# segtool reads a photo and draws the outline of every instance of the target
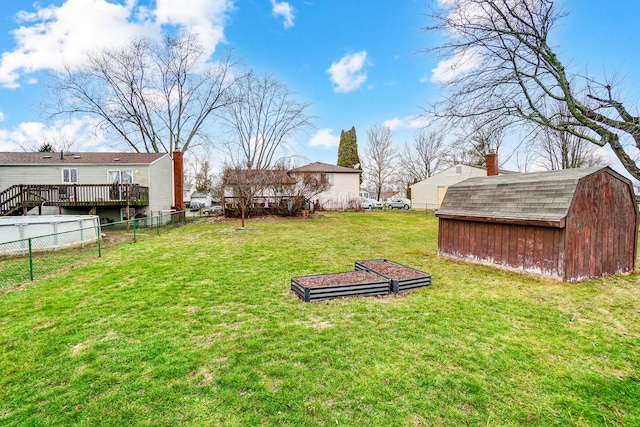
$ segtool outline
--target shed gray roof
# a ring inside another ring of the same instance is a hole
[[[323,163],[321,162],[315,162],[307,165],[295,168],[290,170],[289,173],[305,172],[328,173],[362,173],[362,171],[358,169],[354,169],[346,167]]]
[[[166,153],[146,153],[124,152],[65,152],[61,159],[61,152],[0,152],[0,165],[74,165],[85,164],[150,164],[167,155]]]
[[[560,226],[568,213],[580,180],[604,169],[612,170],[607,167],[588,168],[521,174],[515,174],[468,179],[449,187],[440,208],[435,214],[440,217],[451,218],[463,218],[494,221],[544,223]]]

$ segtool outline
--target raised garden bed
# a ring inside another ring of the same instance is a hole
[[[311,302],[346,296],[369,296],[390,294],[390,280],[370,271],[353,271],[348,272],[318,275],[311,276],[295,277],[291,279],[291,289],[299,298],[306,302]]]
[[[385,259],[373,260],[355,261],[355,271],[369,271],[380,275],[390,280],[391,286],[391,292],[396,293],[406,292],[416,288],[427,286],[431,284],[431,275],[409,267]]]

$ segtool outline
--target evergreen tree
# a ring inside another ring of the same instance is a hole
[[[43,143],[38,149],[39,152],[53,152],[54,150],[51,144],[47,143]]]
[[[338,156],[337,165],[355,169],[362,170],[360,159],[358,154],[357,141],[355,127],[353,127],[347,131],[341,131],[339,148],[338,149]]]

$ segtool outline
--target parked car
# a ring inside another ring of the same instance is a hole
[[[401,198],[393,198],[386,203],[386,207],[389,209],[395,209],[393,208],[409,210],[411,206],[411,203],[409,199]]]
[[[214,205],[203,211],[204,214],[209,215],[219,215],[223,213],[223,209],[222,206],[218,205]]]
[[[198,211],[204,208],[205,206],[205,204],[204,203],[194,202],[190,202],[190,203],[189,207],[192,212]]]
[[[361,198],[361,207],[366,210],[382,209],[382,207],[383,207],[381,203],[375,200],[366,198]]]

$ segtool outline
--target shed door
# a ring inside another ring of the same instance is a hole
[[[440,208],[441,205],[446,193],[447,189],[447,187],[445,186],[438,186],[437,189],[437,208]]]

